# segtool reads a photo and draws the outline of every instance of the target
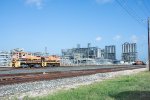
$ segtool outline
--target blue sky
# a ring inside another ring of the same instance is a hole
[[[93,46],[97,46],[103,49],[105,45],[116,45],[117,53],[117,58],[120,59],[121,57],[121,45],[125,42],[136,42],[138,47],[138,55],[139,59],[146,60],[147,58],[147,37],[146,20],[150,13],[150,7],[148,8],[150,1],[148,0],[125,0],[125,2],[122,0],[117,0],[124,4],[128,5],[128,11],[130,6],[133,11],[129,14],[118,4],[116,0],[0,0],[0,33],[1,39],[0,46],[0,50],[9,50],[15,48],[23,48],[27,51],[39,51],[44,52],[44,48],[47,47],[49,54],[61,54],[61,49],[65,49],[69,48],[76,47],[76,44],[81,44],[81,47],[86,47],[89,42]],[[141,23],[138,22],[140,19]]]

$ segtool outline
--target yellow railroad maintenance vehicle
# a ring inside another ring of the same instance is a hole
[[[60,66],[60,58],[57,56],[49,56],[45,57],[39,56],[35,56],[22,52],[18,54],[20,55],[16,57],[16,54],[14,58],[13,56],[12,63],[12,67],[24,67],[22,68],[27,67],[43,67],[56,66]]]

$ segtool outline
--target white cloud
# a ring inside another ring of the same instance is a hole
[[[136,35],[132,35],[131,37],[131,41],[134,43],[137,43],[138,41],[138,37]]]
[[[97,38],[96,36],[96,41],[101,41],[102,39],[102,37],[98,36]]]
[[[121,36],[119,35],[115,35],[117,36],[113,37],[113,40],[120,40],[121,38]]]
[[[102,3],[100,4],[109,3],[113,1],[114,0],[96,0],[97,3]]]
[[[39,9],[41,9],[43,5],[44,0],[26,0],[26,4],[33,6],[35,6]]]

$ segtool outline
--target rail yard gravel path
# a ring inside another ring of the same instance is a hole
[[[98,73],[98,74],[82,76],[69,78],[59,79],[47,81],[43,81],[33,82],[25,83],[10,85],[0,86],[0,100],[13,100],[11,99],[16,98],[20,100],[26,96],[32,97],[37,96],[41,96],[56,92],[60,90],[65,89],[75,88],[81,85],[85,85],[90,84],[95,82],[100,81],[114,77],[122,75],[128,75],[136,73],[147,70],[146,68],[141,68],[139,69],[129,70],[114,72],[102,73]]]

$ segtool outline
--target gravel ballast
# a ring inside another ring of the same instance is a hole
[[[93,75],[89,75],[76,77],[60,79],[45,81],[33,82],[25,83],[10,85],[0,86],[0,99],[9,99],[16,98],[21,99],[26,96],[33,97],[37,96],[41,96],[56,92],[59,90],[64,89],[76,88],[77,87],[80,85],[84,85],[93,83],[99,81],[100,81],[111,78],[122,75],[128,75],[136,73],[147,70],[146,68],[141,68],[139,69],[129,70],[114,72],[102,73],[98,73]]]

